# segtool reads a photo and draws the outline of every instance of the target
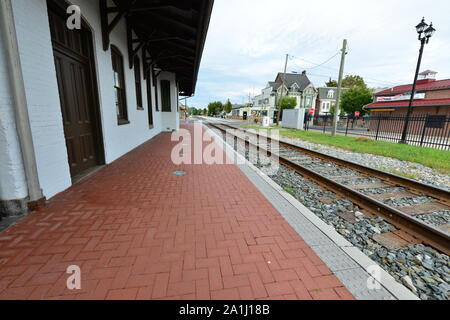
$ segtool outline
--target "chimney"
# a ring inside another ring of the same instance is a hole
[[[302,70],[302,75],[306,75],[306,70],[304,70],[303,72]]]

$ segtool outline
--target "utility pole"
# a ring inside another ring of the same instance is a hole
[[[347,39],[344,39],[343,44],[341,60],[340,67],[338,83],[337,95],[335,109],[333,120],[332,131],[332,137],[336,136],[338,119],[340,112],[340,100],[342,88],[343,75],[344,73],[345,57],[347,53]]]
[[[285,64],[284,71],[282,79],[282,85],[281,89],[280,98],[278,102],[278,108],[277,106],[278,111],[277,116],[277,125],[279,125],[281,113],[281,101],[283,97],[284,91],[285,79],[287,68],[288,61],[289,57],[289,54],[286,54],[286,59]]]

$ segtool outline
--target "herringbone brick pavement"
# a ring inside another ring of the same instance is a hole
[[[32,213],[21,222],[0,234],[0,299],[354,299],[326,266],[235,165],[174,165],[169,158],[175,143],[170,141],[170,134],[165,132],[52,199],[45,208]],[[81,290],[68,290],[66,284],[69,275],[65,272],[69,265],[78,265],[81,269]],[[176,170],[184,170],[188,174],[177,177],[171,173]],[[193,132],[193,124],[183,126]]]

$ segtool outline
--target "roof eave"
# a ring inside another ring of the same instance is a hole
[[[399,90],[397,91],[391,91],[387,92],[385,91],[374,94],[374,96],[388,96],[396,94],[401,94],[409,91],[405,90]],[[417,88],[416,93],[422,93],[431,91],[448,90],[450,89],[450,86],[446,86],[444,87],[438,87],[426,89],[418,89]]]
[[[196,85],[198,80],[198,75],[203,54],[205,44],[211,19],[212,12],[214,3],[214,0],[204,0],[203,5],[203,12],[201,21],[199,25],[199,36],[197,45],[195,66],[193,78],[192,90],[191,95],[195,94]]]

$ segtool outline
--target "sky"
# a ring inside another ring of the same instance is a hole
[[[209,102],[229,100],[233,103],[247,103],[250,96],[258,95],[269,81],[274,81],[277,73],[283,71],[286,54],[290,55],[287,72],[301,72],[306,69],[308,76],[316,87],[322,86],[330,77],[337,80],[343,39],[348,39],[348,53],[346,57],[345,74],[356,74],[362,76],[370,87],[391,87],[399,84],[412,83],[417,62],[420,44],[417,38],[416,26],[424,16],[428,24],[432,21],[437,31],[425,48],[421,70],[431,69],[438,72],[437,79],[450,78],[450,22],[448,18],[450,7],[450,0],[431,0],[427,1],[405,0],[325,0],[315,1],[307,0],[215,0],[214,7],[199,74],[195,96],[188,100],[188,105],[199,108],[205,108]],[[326,64],[317,66],[328,60]]]

